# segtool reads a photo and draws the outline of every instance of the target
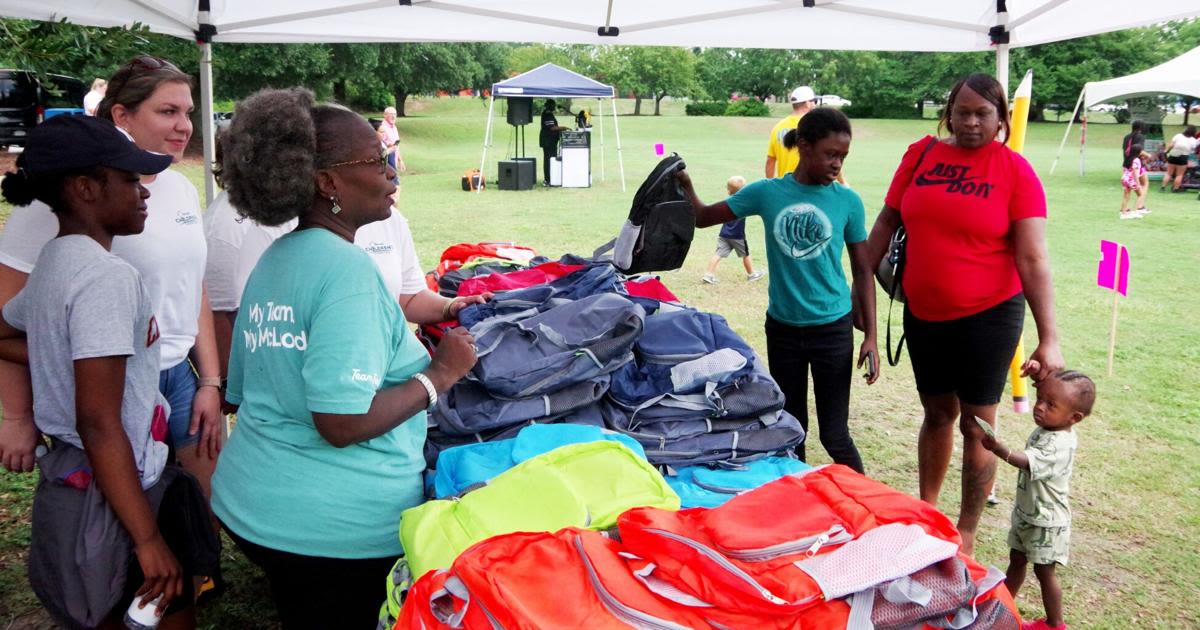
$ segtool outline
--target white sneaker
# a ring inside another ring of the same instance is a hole
[[[765,272],[760,271],[756,271],[747,275],[747,281],[752,282],[759,280],[765,276]]]
[[[1121,212],[1119,217],[1121,220],[1138,219],[1142,218],[1142,216],[1134,211],[1129,211],[1125,212]]]
[[[1142,207],[1144,208],[1139,208],[1133,211],[1141,215],[1147,215],[1151,213],[1151,211],[1146,207]]]
[[[712,274],[704,274],[702,277],[702,282],[709,284],[716,284],[719,280]]]

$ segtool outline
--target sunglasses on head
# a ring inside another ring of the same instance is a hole
[[[119,94],[129,80],[140,73],[166,69],[181,72],[178,67],[166,60],[150,55],[139,55],[126,64],[115,74],[108,87],[109,92],[113,94]]]
[[[168,61],[151,55],[139,55],[130,61],[126,66],[133,70],[146,70],[150,71],[162,69],[170,69],[178,71],[177,67]]]

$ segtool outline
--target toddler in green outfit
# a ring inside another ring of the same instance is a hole
[[[1006,585],[1015,598],[1026,576],[1028,562],[1033,561],[1035,574],[1041,586],[1046,618],[1023,624],[1023,630],[1065,630],[1067,626],[1063,620],[1061,590],[1055,574],[1056,565],[1068,563],[1071,516],[1069,504],[1069,484],[1077,441],[1072,427],[1091,413],[1095,398],[1095,386],[1092,380],[1081,372],[1062,370],[1037,383],[1037,400],[1033,412],[1036,428],[1029,437],[1023,451],[1014,451],[989,434],[983,438],[982,445],[1009,464],[1019,469],[1017,488],[1008,539],[1011,550]]]

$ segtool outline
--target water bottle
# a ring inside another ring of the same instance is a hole
[[[139,608],[139,604],[142,598],[136,596],[124,615],[124,623],[129,630],[152,630],[156,628],[163,617],[157,611],[157,606],[162,597],[161,593],[159,596],[149,602],[143,607]]]

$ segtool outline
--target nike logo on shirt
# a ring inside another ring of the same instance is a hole
[[[957,193],[969,196],[976,196],[987,199],[995,184],[973,181],[980,179],[980,176],[967,176],[970,166],[939,163],[928,171],[917,176],[913,182],[918,186],[946,186],[946,193]]]

